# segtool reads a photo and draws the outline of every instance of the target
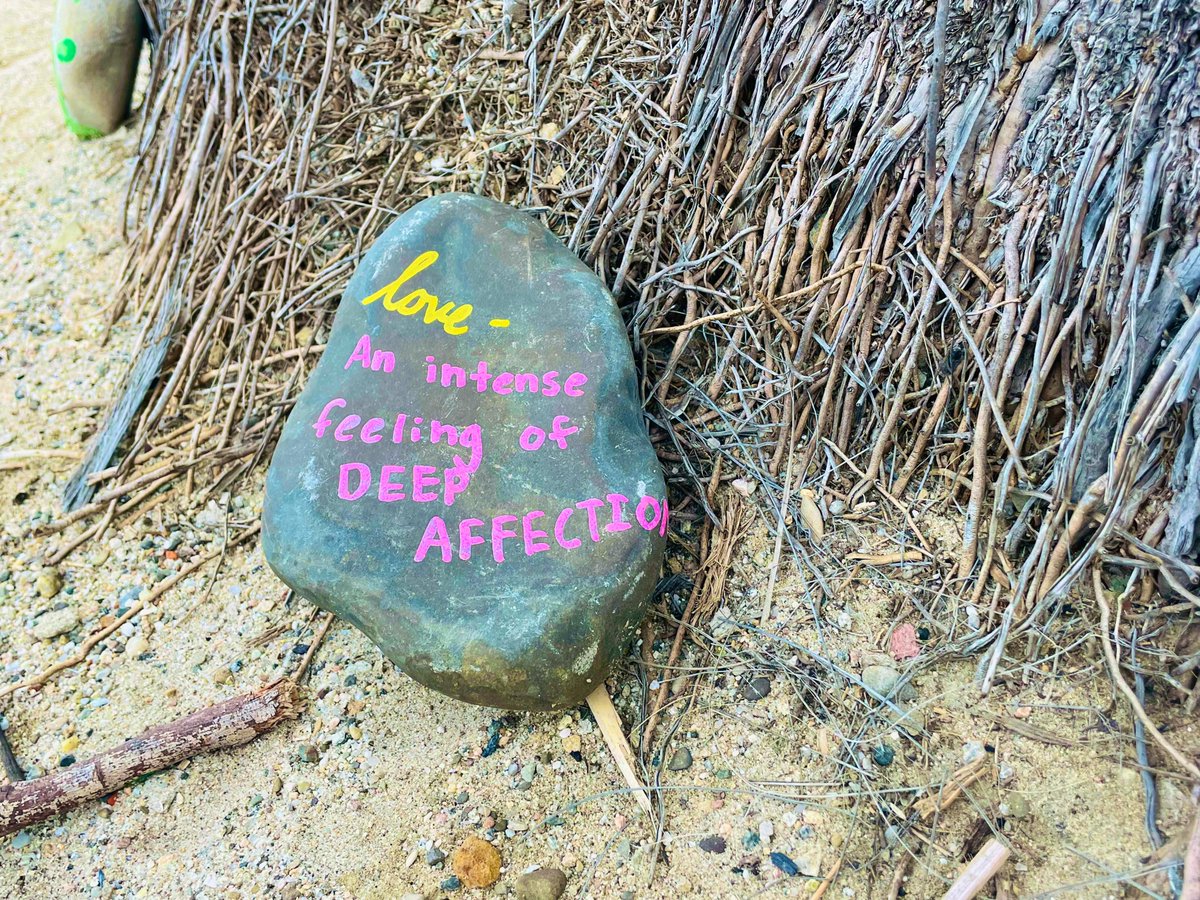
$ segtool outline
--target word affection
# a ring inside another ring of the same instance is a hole
[[[554,515],[552,527],[548,514],[541,510],[533,510],[520,516],[504,514],[491,517],[490,523],[478,518],[465,518],[457,523],[458,558],[464,561],[472,559],[472,547],[487,543],[495,563],[505,562],[505,540],[519,541],[525,556],[532,556],[551,549],[550,537],[562,549],[573,550],[582,546],[584,534],[594,543],[601,541],[602,533],[614,533],[634,528],[624,511],[631,498],[610,492],[605,498],[591,498],[563,508]],[[447,523],[435,514],[429,520],[414,557],[414,562],[422,562],[432,550],[438,549],[443,563],[451,563],[455,553]],[[669,512],[666,500],[643,495],[634,510],[635,523],[644,530],[665,534]],[[578,511],[586,515],[586,532],[570,523]],[[543,518],[549,531],[535,526]],[[521,524],[520,534],[513,528],[519,520]],[[487,532],[487,537],[476,533],[476,529]]]

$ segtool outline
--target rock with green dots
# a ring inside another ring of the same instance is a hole
[[[128,117],[145,26],[145,22],[137,0],[58,0],[53,31],[54,72],[58,96],[67,125],[75,134],[85,138],[97,137],[113,132]]]

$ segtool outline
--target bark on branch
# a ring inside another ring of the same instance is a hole
[[[85,761],[44,777],[0,787],[0,835],[9,834],[67,811],[85,802],[103,797],[119,789],[140,776],[166,768],[194,755],[244,744],[299,712],[299,689],[293,681],[285,679],[149,730],[141,735]]]

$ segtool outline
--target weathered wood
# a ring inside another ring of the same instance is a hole
[[[966,867],[944,895],[944,900],[970,900],[980,893],[1008,859],[1011,852],[1009,848],[993,837],[988,840]]]
[[[85,761],[34,780],[5,785],[0,790],[0,835],[12,833],[114,792],[139,777],[174,765],[197,754],[237,746],[248,742],[299,711],[299,689],[293,681],[282,680],[163,725],[149,729],[141,735]]]
[[[650,800],[634,769],[632,762],[633,754],[622,728],[619,716],[614,707],[605,687],[602,683],[587,699],[588,704],[619,769],[630,787],[634,789],[634,798],[648,815],[652,814]]]

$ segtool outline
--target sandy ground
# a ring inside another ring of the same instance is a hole
[[[662,835],[637,812],[586,710],[552,715],[507,714],[452,702],[410,683],[352,628],[338,623],[316,655],[304,714],[244,748],[192,760],[51,822],[2,839],[0,890],[5,896],[376,897],[508,894],[521,872],[555,866],[569,875],[567,897],[806,896],[842,861],[826,897],[883,897],[906,847],[920,853],[905,883],[905,897],[937,897],[991,827],[1014,847],[1005,882],[1016,896],[1126,896],[1125,875],[1137,872],[1150,852],[1126,709],[1114,698],[1094,645],[1028,668],[1006,666],[1001,687],[981,703],[969,661],[946,661],[914,678],[915,701],[927,729],[913,738],[885,724],[848,734],[837,712],[861,708],[862,693],[829,690],[817,670],[799,679],[794,647],[736,629],[718,656],[686,655],[698,674],[668,708],[652,758],[664,798]],[[80,144],[62,126],[50,78],[50,22],[42,7],[6,0],[0,4],[8,40],[0,49],[0,647],[1,685],[43,671],[161,578],[258,517],[262,472],[227,495],[178,496],[116,526],[48,572],[43,561],[62,539],[34,534],[58,513],[58,495],[137,339],[134,323],[121,323],[107,344],[101,339],[123,257],[117,222],[136,134]],[[23,765],[35,776],[108,748],[148,727],[253,688],[292,669],[312,639],[312,608],[285,596],[253,542],[197,573],[47,686],[0,700],[3,723]],[[810,611],[811,581],[787,569],[776,590],[772,630],[800,647],[819,646],[856,672],[887,648],[887,629],[897,619],[919,623],[913,599],[929,600],[926,587],[864,575],[837,580],[838,602],[823,606],[820,638]],[[980,752],[989,758],[988,775],[920,838],[904,826],[904,811],[916,793]],[[735,555],[726,600],[735,618],[752,622],[761,604],[772,542],[761,517]],[[450,871],[439,859],[471,835],[489,837],[504,857],[500,881],[485,892],[444,887]],[[817,557],[833,571],[847,549],[888,546],[889,536],[868,513],[831,522],[828,549]],[[1163,777],[1161,824],[1172,835],[1192,813],[1184,791]],[[632,665],[611,682],[620,711],[632,719],[645,691]],[[952,555],[956,533],[930,508],[919,519]],[[78,622],[62,635],[42,640],[34,631],[47,613]],[[857,741],[861,765],[849,774],[837,758],[842,739]],[[754,700],[745,687],[754,676],[766,677],[771,693]],[[1028,733],[998,726],[995,717],[1015,715]],[[886,768],[871,759],[881,744],[896,754]],[[788,876],[771,854],[784,854],[800,872]],[[672,768],[681,748],[691,753],[690,767]],[[674,628],[660,622],[658,637],[669,644]],[[1196,743],[1189,725],[1176,738]]]

